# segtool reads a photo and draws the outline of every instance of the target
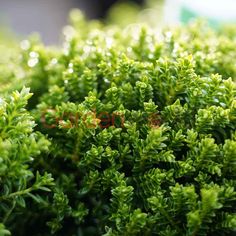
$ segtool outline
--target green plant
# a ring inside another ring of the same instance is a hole
[[[43,135],[38,132],[32,132],[35,125],[33,118],[25,108],[27,101],[32,95],[28,89],[23,88],[21,92],[15,92],[10,96],[5,99],[0,98],[0,161],[1,165],[0,170],[0,181],[1,191],[0,200],[1,204],[0,209],[0,219],[3,223],[10,222],[14,225],[14,218],[11,212],[21,212],[21,209],[26,207],[26,202],[27,198],[32,198],[36,201],[40,201],[41,198],[38,194],[42,191],[51,191],[50,188],[53,184],[53,180],[51,174],[43,173],[41,174],[37,171],[32,169],[31,165],[35,158],[37,158],[47,152],[50,143]],[[5,230],[2,223],[0,228],[1,235],[8,235],[9,231]]]
[[[63,49],[47,48],[37,41],[29,40],[21,53],[21,60],[17,66],[25,73],[25,79],[17,85],[30,87],[34,95],[28,102],[28,112],[25,107],[30,95],[26,88],[1,100],[0,107],[1,116],[0,121],[0,155],[2,159],[0,173],[1,195],[0,220],[0,233],[7,235],[10,231],[15,235],[104,235],[108,236],[125,235],[232,235],[236,228],[236,194],[235,190],[236,156],[236,123],[235,44],[235,32],[233,28],[215,32],[202,23],[172,30],[168,29],[159,34],[147,26],[132,26],[122,29],[117,26],[103,25],[95,21],[87,24],[80,12],[72,12],[72,25],[65,28],[65,44]],[[15,89],[14,78],[17,74],[12,77],[12,88],[8,86],[8,92]]]

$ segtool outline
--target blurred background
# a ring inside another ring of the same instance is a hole
[[[57,43],[61,33],[62,27],[66,25],[68,17],[69,11],[74,8],[78,8],[82,10],[89,19],[100,18],[104,18],[108,10],[111,6],[117,2],[116,0],[0,0],[0,26],[8,26],[15,32],[20,35],[27,35],[33,32],[39,32],[42,37],[43,41],[48,44],[52,44]],[[128,2],[134,2],[137,4],[142,4],[144,0],[131,0]]]
[[[236,0],[200,0],[196,1],[184,0],[131,0],[127,1],[107,0],[0,0],[0,28],[8,27],[9,28],[18,35],[24,37],[34,32],[38,32],[41,36],[44,43],[49,44],[57,44],[60,40],[61,31],[63,26],[67,24],[68,15],[71,9],[78,8],[85,12],[85,15],[90,19],[102,19],[109,18],[108,11],[112,8],[122,5],[124,8],[120,7],[120,11],[113,11],[123,15],[126,22],[126,16],[136,14],[139,21],[148,21],[153,24],[166,24],[187,23],[192,19],[200,16],[206,18],[213,27],[217,26],[221,22],[227,22],[236,23]],[[131,10],[123,5],[131,6],[136,10]]]

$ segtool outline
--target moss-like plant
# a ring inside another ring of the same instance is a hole
[[[117,26],[105,25],[95,21],[88,23],[79,12],[72,12],[72,26],[67,26],[64,31],[65,39],[63,49],[47,48],[38,42],[31,40],[23,42],[19,60],[15,66],[24,74],[24,79],[20,81],[15,72],[11,77],[12,85],[8,86],[7,93],[0,101],[0,223],[0,235],[31,235],[104,235],[108,236],[129,235],[186,235],[190,236],[205,235],[230,235],[236,232],[236,194],[235,190],[236,156],[236,70],[235,65],[236,47],[236,29],[227,27],[215,32],[201,23],[175,29],[166,29],[161,33],[147,26],[133,25],[122,29]],[[14,79],[18,79],[18,88],[28,86],[34,94],[28,103],[27,111],[25,107],[30,95],[27,89],[9,95],[15,88]]]

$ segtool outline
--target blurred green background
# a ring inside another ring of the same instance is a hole
[[[109,0],[26,0],[0,0],[0,23],[1,31],[0,38],[12,35],[6,28],[8,27],[15,33],[23,38],[32,33],[37,32],[41,35],[43,42],[49,45],[60,43],[61,30],[67,23],[68,15],[71,9],[78,8],[82,10],[89,19],[104,19],[122,26],[131,23],[138,22],[147,23],[153,26],[162,26],[168,24],[186,23],[197,17],[202,17],[208,20],[213,27],[217,27],[221,23],[236,23],[236,0],[200,0],[196,1],[182,0],[131,0],[127,1]]]

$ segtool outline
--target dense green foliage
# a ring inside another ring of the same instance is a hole
[[[122,29],[118,26],[104,25],[95,21],[88,23],[79,12],[72,12],[72,26],[68,26],[64,29],[65,41],[63,48],[47,48],[34,38],[21,42],[21,49],[16,49],[10,58],[14,57],[9,67],[8,60],[1,64],[0,93],[0,235],[57,235],[104,235],[109,236],[128,235],[192,236],[203,235],[233,235],[236,225],[236,194],[235,190],[236,156],[236,69],[235,65],[236,51],[236,31],[234,27],[225,27],[217,32],[213,31],[201,22],[191,25],[174,29],[166,29],[161,32],[143,25],[132,25]],[[24,87],[29,87],[33,95]]]

